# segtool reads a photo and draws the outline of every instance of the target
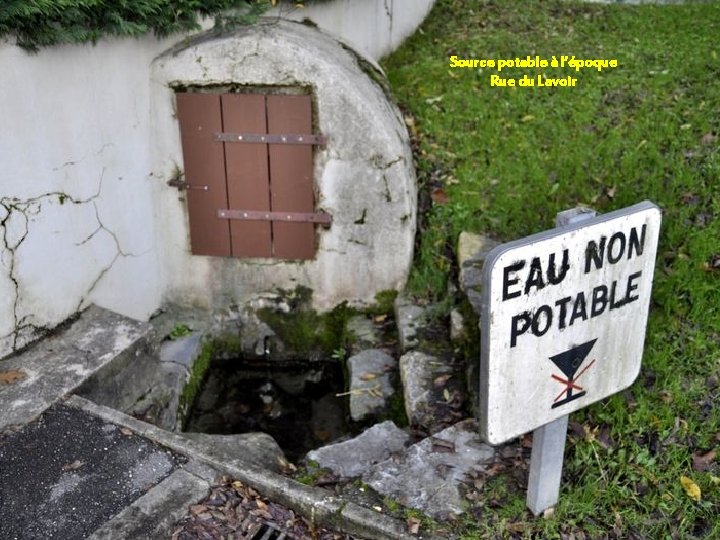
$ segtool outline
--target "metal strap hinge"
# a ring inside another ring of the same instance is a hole
[[[223,133],[219,132],[214,134],[214,141],[219,142],[254,143],[281,144],[318,145],[324,146],[326,141],[322,134],[273,134],[251,133]]]
[[[332,215],[324,212],[313,213],[291,212],[238,210],[230,209],[218,209],[217,216],[222,219],[250,220],[255,221],[275,221],[305,223],[317,223],[323,225],[326,229],[332,222]]]
[[[208,191],[210,186],[204,185],[190,184],[184,181],[177,179],[172,179],[167,182],[169,186],[178,188],[180,190],[186,189],[187,190],[197,190]]]

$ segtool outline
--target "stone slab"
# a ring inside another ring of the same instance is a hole
[[[0,429],[17,424],[24,424],[31,421],[52,404],[77,388],[93,374],[108,364],[117,362],[120,355],[132,355],[152,332],[149,324],[131,319],[93,305],[80,314],[79,318],[55,334],[38,342],[23,352],[0,361],[0,372],[17,369],[24,374],[24,378],[8,385],[0,385],[0,410],[4,411],[0,418]]]
[[[317,463],[320,467],[329,469],[335,474],[341,477],[358,477],[365,473],[372,465],[389,459],[391,455],[403,451],[409,439],[409,435],[398,427],[391,421],[386,421],[380,424],[376,424],[353,439],[319,448],[308,453],[306,459]]]
[[[191,440],[202,444],[218,459],[228,461],[240,459],[256,466],[279,472],[284,458],[283,452],[273,438],[265,433],[249,433],[228,435],[197,433],[182,433],[181,435]]]
[[[200,353],[202,348],[201,345],[202,333],[196,332],[173,340],[168,340],[163,342],[160,347],[159,358],[161,363],[168,362],[176,363],[181,365],[188,369],[190,369]]]
[[[448,513],[459,514],[463,512],[463,487],[469,473],[473,471],[482,471],[494,459],[494,449],[480,440],[475,421],[469,420],[457,424],[419,442],[412,446],[399,458],[389,459],[374,466],[363,477],[363,481],[381,494],[393,498],[405,506],[418,509],[434,517],[445,517]]]
[[[397,360],[383,351],[376,349],[369,349],[349,358],[347,364],[350,377],[350,413],[353,421],[361,421],[381,412],[386,408],[388,399],[393,395],[394,391],[390,379],[390,372],[397,368]]]

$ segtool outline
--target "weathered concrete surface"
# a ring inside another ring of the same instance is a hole
[[[211,454],[215,459],[228,462],[239,459],[260,468],[265,468],[276,472],[280,471],[284,456],[282,451],[275,440],[269,435],[265,433],[248,433],[232,435],[224,435],[187,432],[180,434],[192,441],[202,444]]]
[[[431,427],[433,417],[432,410],[435,405],[434,393],[437,393],[438,388],[435,382],[438,377],[452,375],[453,369],[436,357],[419,351],[412,351],[402,356],[399,362],[400,376],[404,391],[404,400],[407,417],[412,425],[427,427]]]
[[[57,400],[76,389],[87,379],[99,370],[108,365],[123,366],[135,358],[136,351],[141,354],[150,333],[150,326],[94,306],[84,311],[76,321],[54,335],[35,344],[20,354],[0,361],[0,371],[19,370],[25,377],[7,385],[0,385],[0,429],[16,424],[27,424]]]
[[[391,421],[386,421],[380,424],[376,424],[353,439],[326,446],[308,453],[305,460],[317,462],[320,467],[326,468],[341,477],[354,477],[361,476],[373,465],[386,460],[405,449],[409,436],[406,432],[400,429]]]
[[[463,510],[463,484],[471,471],[483,471],[486,465],[490,463],[494,456],[493,448],[481,442],[477,432],[477,426],[474,421],[464,421],[423,440],[412,446],[400,457],[382,462],[374,466],[363,477],[363,481],[372,487],[381,494],[393,498],[405,506],[418,509],[432,516],[443,517],[449,513],[460,514]]]
[[[409,139],[402,115],[377,82],[386,78],[374,62],[355,53],[318,29],[285,21],[270,20],[237,29],[233,34],[220,36],[208,34],[184,41],[155,60],[152,67],[152,120],[156,130],[153,140],[153,166],[159,224],[158,229],[159,259],[163,262],[167,284],[166,300],[191,305],[210,307],[244,304],[248,298],[260,292],[303,285],[313,290],[313,307],[325,311],[346,300],[354,304],[372,303],[378,291],[403,288],[413,258],[417,189]],[[326,135],[327,145],[314,151],[314,177],[317,196],[316,210],[331,213],[334,221],[329,229],[317,228],[318,250],[314,260],[300,261],[199,257],[190,255],[187,242],[187,209],[184,201],[179,200],[177,191],[165,184],[183,160],[175,109],[175,86],[229,85],[253,87],[288,86],[309,88],[315,105],[316,131]]]
[[[395,319],[398,335],[398,345],[401,354],[406,352],[412,349],[418,345],[418,333],[427,321],[426,310],[423,306],[415,305],[412,301],[401,295],[396,298],[394,305]]]
[[[171,433],[131,417],[113,409],[97,405],[74,395],[67,401],[69,405],[98,416],[106,421],[125,427],[178,453],[190,456],[220,472],[228,475],[254,487],[262,495],[287,506],[304,516],[308,516],[317,523],[369,540],[385,540],[392,539],[403,540],[418,539],[418,537],[408,534],[404,523],[395,520],[384,515],[343,500],[322,489],[310,487],[268,470],[258,468],[238,458],[227,461],[213,457],[211,449],[199,442],[190,440],[179,434]],[[432,535],[426,535],[422,538],[430,539]]]
[[[482,275],[483,265],[488,254],[499,243],[483,235],[475,234],[464,231],[459,234],[457,255],[459,268],[459,284],[461,289],[466,295],[476,314],[480,317],[481,311]]]
[[[390,379],[391,372],[397,368],[397,360],[382,350],[370,349],[350,357],[347,362],[348,371],[350,376],[349,392],[350,410],[351,418],[355,421],[360,421],[382,412],[387,406],[388,401],[394,392]]]
[[[193,463],[189,463],[182,468],[177,470],[96,530],[87,540],[144,540],[167,537],[174,524],[186,514],[188,507],[204,497],[211,485],[211,480],[215,473],[212,469]]]
[[[132,433],[75,408],[56,406],[47,411],[36,421],[0,438],[0,520],[3,538],[83,538],[172,472],[183,458]]]

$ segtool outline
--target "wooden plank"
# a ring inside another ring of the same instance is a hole
[[[189,211],[191,246],[192,253],[198,255],[230,256],[231,252],[230,245],[230,225],[227,220],[218,219],[216,211],[220,208],[227,208],[227,196],[223,144],[212,141],[214,133],[222,130],[220,95],[196,93],[176,93],[177,115],[179,120],[184,163],[185,182],[194,186],[208,186],[208,190],[192,189],[185,192]]]
[[[229,209],[260,211],[270,211],[270,194],[267,145],[263,143],[232,144],[225,143],[225,160],[227,173]],[[235,94],[226,94],[221,97],[223,120],[223,130],[227,132],[238,132],[267,133],[265,95]],[[272,257],[271,222],[232,220],[230,224],[232,252],[235,257]]]
[[[314,196],[312,146],[269,144],[269,152],[271,195],[271,211],[314,212]],[[273,95],[267,97],[268,133],[304,134],[312,132],[311,96],[295,96]],[[312,259],[315,255],[315,229],[312,223],[289,223],[273,222],[273,257],[287,259]]]

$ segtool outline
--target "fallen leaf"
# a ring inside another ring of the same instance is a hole
[[[417,518],[413,517],[409,517],[407,520],[407,529],[409,534],[414,535],[418,535],[420,529],[421,521]]]
[[[0,383],[5,384],[11,384],[27,377],[23,371],[15,369],[4,371],[5,372],[0,372]]]
[[[701,489],[693,480],[686,476],[681,476],[680,481],[688,497],[697,502],[701,501]]]
[[[432,446],[432,451],[440,453],[451,453],[455,452],[455,443],[433,437],[431,438]]]
[[[435,378],[434,381],[434,386],[437,387],[443,387],[452,376],[451,374],[444,374],[446,375],[441,375]]]
[[[125,427],[121,428],[120,427],[120,431],[123,435],[127,436],[129,436],[133,435],[133,431],[127,428],[123,428]]]
[[[705,271],[720,270],[720,253],[718,254],[713,254],[707,262],[703,263],[703,268]]]
[[[204,505],[199,504],[197,505],[193,505],[189,507],[189,510],[192,515],[197,516],[201,515],[202,514],[207,511],[207,507]]]
[[[521,522],[515,522],[513,523],[509,523],[505,525],[506,531],[513,533],[524,533],[527,528],[527,523]]]
[[[704,134],[701,139],[702,144],[708,145],[713,144],[717,140],[717,136],[713,132],[709,132],[705,134]]]
[[[712,450],[703,454],[693,454],[692,459],[692,466],[694,471],[700,472],[704,472],[710,469],[711,465],[714,460],[716,456],[716,450]]]
[[[64,465],[62,468],[63,471],[67,471],[76,470],[83,466],[85,462],[78,460],[76,460],[71,463]]]
[[[381,323],[386,321],[387,317],[388,317],[387,314],[384,314],[380,315],[373,317],[373,322],[377,323]]]
[[[443,390],[443,396],[446,402],[450,402],[452,400],[452,396],[448,389],[447,388]]]
[[[360,380],[365,381],[370,381],[375,379],[379,376],[378,375],[377,373],[367,372],[360,375]]]
[[[431,192],[431,199],[437,204],[446,204],[449,202],[449,198],[443,188],[433,188]]]

